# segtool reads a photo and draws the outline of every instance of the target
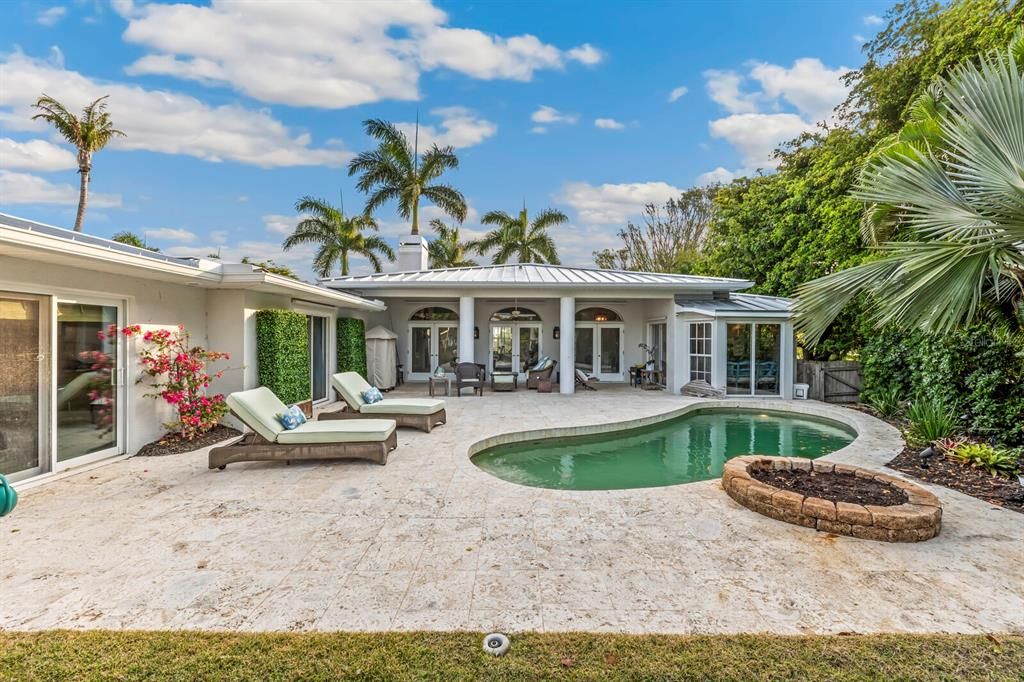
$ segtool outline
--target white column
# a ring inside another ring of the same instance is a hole
[[[465,296],[459,298],[459,321],[458,352],[459,362],[474,362],[474,326],[475,298],[470,296]]]
[[[575,298],[571,297],[560,297],[560,356],[558,369],[560,373],[560,394],[573,394],[575,390]]]

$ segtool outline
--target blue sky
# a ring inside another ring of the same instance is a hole
[[[649,201],[660,202],[693,185],[771,167],[770,149],[827,117],[846,92],[838,76],[862,63],[861,44],[879,29],[887,2],[418,2],[394,3],[242,2],[185,4],[95,0],[40,2],[9,0],[0,9],[0,210],[66,227],[73,225],[78,180],[72,150],[31,117],[30,105],[42,91],[76,108],[107,93],[115,123],[129,135],[96,156],[85,231],[102,236],[131,229],[173,255],[202,255],[219,249],[225,258],[275,258],[310,278],[308,250],[280,254],[279,243],[295,222],[294,201],[306,193],[336,200],[342,190],[347,211],[362,210],[362,199],[344,168],[351,155],[370,146],[359,125],[370,116],[410,124],[419,110],[423,136],[456,145],[462,167],[447,179],[463,191],[472,209],[464,231],[480,231],[478,216],[489,210],[558,207],[571,219],[553,233],[565,263],[592,264],[591,251],[616,244],[615,233]],[[409,228],[389,207],[377,214],[383,234],[393,240]]]

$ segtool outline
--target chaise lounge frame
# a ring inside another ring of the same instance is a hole
[[[419,429],[428,433],[436,426],[446,424],[446,410],[443,408],[436,412],[428,414],[382,413],[365,414],[354,410],[341,393],[334,389],[337,398],[344,406],[340,411],[322,412],[318,415],[317,420],[374,418],[375,419],[391,419],[395,421],[398,427],[407,427]]]
[[[397,447],[397,430],[393,430],[387,439],[382,441],[299,444],[285,444],[272,442],[267,440],[254,431],[245,434],[228,445],[212,448],[209,454],[209,468],[223,470],[227,464],[245,461],[285,461],[288,465],[293,460],[356,459],[372,461],[382,465],[386,464],[389,453]],[[233,415],[244,423],[242,419],[232,411]]]

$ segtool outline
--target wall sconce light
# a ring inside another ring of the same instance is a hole
[[[480,331],[478,326],[474,326],[474,339],[479,339],[480,337]]]
[[[560,339],[560,327],[556,325],[553,329],[553,338],[556,340]]]

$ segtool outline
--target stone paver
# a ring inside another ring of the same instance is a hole
[[[223,471],[208,471],[205,451],[177,457],[127,459],[24,491],[17,512],[0,522],[0,628],[172,628],[242,630],[381,630],[385,629],[568,630],[686,633],[773,632],[1024,632],[1024,518],[943,488],[930,487],[945,506],[941,536],[924,543],[892,545],[820,533],[766,518],[731,501],[717,480],[663,488],[594,492],[542,490],[508,484],[474,468],[467,454],[475,442],[517,431],[600,424],[653,416],[696,403],[693,399],[605,385],[598,392],[565,396],[524,391],[448,399],[448,423],[429,434],[403,429],[387,467],[358,462],[234,464]],[[794,410],[840,415],[862,434],[855,443],[827,460],[879,470],[900,446],[895,430],[858,412],[809,403],[789,403]],[[405,387],[404,395],[425,394],[425,387]],[[742,402],[759,407],[781,406],[778,402]]]

